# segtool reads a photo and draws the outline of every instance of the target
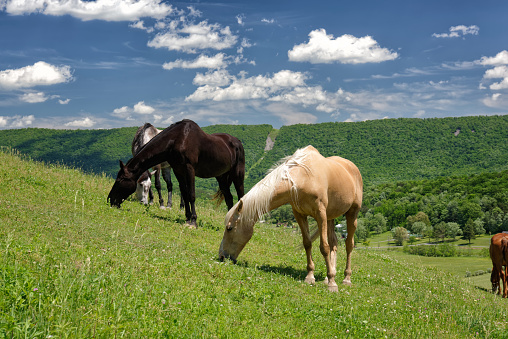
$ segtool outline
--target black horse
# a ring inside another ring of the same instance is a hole
[[[136,155],[125,164],[120,160],[120,168],[115,182],[108,196],[108,200],[112,206],[120,207],[121,203],[136,190],[137,179],[149,168],[166,161],[172,168],[179,183],[181,194],[184,200],[186,219],[188,224],[195,226],[197,217],[195,209],[195,176],[206,178],[215,177],[219,185],[219,189],[216,196],[224,199],[229,210],[233,205],[233,197],[229,189],[230,185],[234,184],[239,200],[244,194],[245,156],[242,143],[236,138],[228,134],[222,133],[207,134],[193,121],[185,119],[170,126],[154,137],[140,149]]]

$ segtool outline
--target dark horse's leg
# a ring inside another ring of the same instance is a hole
[[[164,181],[166,182],[168,193],[167,207],[170,208],[172,207],[172,196],[173,186],[171,178],[171,167],[165,167],[161,169],[161,170]],[[162,208],[162,203],[161,206]]]
[[[163,207],[163,201],[161,189],[160,174],[161,170],[160,166],[157,166],[155,172],[155,186],[159,196],[159,201],[160,207]]]
[[[181,194],[184,200],[185,211],[186,219],[188,225],[196,227],[197,225],[196,221],[197,217],[195,209],[195,173],[194,169],[191,164],[186,164],[184,172],[185,173],[177,174],[177,178],[179,183]]]

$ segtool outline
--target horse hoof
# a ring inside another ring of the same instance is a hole
[[[343,285],[350,286],[352,285],[351,281],[348,279],[344,279],[342,283]]]
[[[160,208],[161,210],[165,210],[167,208],[165,206],[161,205]]]
[[[315,278],[313,277],[306,277],[305,282],[306,283],[311,285],[315,284]]]
[[[198,228],[196,222],[187,222],[186,224],[188,228],[192,229],[196,229]]]
[[[329,292],[338,292],[338,287],[335,283],[335,285],[329,286],[328,287]]]

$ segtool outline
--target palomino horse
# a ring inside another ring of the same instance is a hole
[[[162,195],[160,178],[161,172],[163,178],[166,183],[168,191],[167,207],[172,208],[172,195],[173,187],[171,177],[171,168],[168,162],[164,162],[155,166],[153,167],[153,172],[148,172],[140,177],[137,182],[136,195],[139,201],[146,205],[153,203],[153,193],[151,189],[151,179],[149,174],[154,175],[155,179],[155,184],[159,197],[159,203],[161,208],[164,208],[164,203]],[[138,128],[132,142],[132,156],[136,155],[142,147],[161,131],[149,123],[145,123],[144,125]],[[180,206],[183,210],[183,199],[181,199]]]
[[[196,227],[195,194],[195,176],[206,178],[215,177],[219,185],[219,189],[216,196],[224,199],[229,210],[233,205],[233,197],[229,189],[230,185],[234,184],[239,200],[244,194],[245,155],[242,143],[236,138],[228,134],[223,133],[207,134],[193,121],[185,119],[170,126],[154,137],[131,159],[125,165],[120,160],[120,168],[115,182],[108,196],[111,205],[119,207],[124,200],[136,190],[136,181],[146,170],[166,160],[172,168],[178,181],[184,202],[187,223]]]
[[[351,161],[335,156],[324,158],[312,145],[298,150],[291,156],[284,159],[282,163],[254,186],[227,214],[225,220],[225,229],[219,252],[219,259],[230,258],[235,262],[238,256],[252,235],[255,222],[265,213],[287,203],[292,206],[293,213],[301,229],[307,260],[307,275],[304,281],[311,284],[315,283],[314,271],[315,267],[311,254],[312,241],[314,237],[310,236],[307,217],[311,216],[317,221],[321,252],[326,262],[328,290],[339,291],[335,281],[336,271],[336,255],[338,243],[333,219],[345,214],[347,220],[346,261],[343,284],[351,285],[351,255],[354,245],[354,235],[357,225],[357,217],[362,204],[363,184],[361,175],[357,167]]]
[[[506,298],[508,295],[507,285],[508,285],[507,273],[508,269],[507,267],[508,261],[508,234],[504,233],[498,233],[491,238],[491,242],[489,250],[491,259],[493,264],[493,268],[491,274],[492,292],[495,293],[501,294],[500,279],[502,280],[503,286],[503,298]],[[504,271],[503,266],[505,266]]]

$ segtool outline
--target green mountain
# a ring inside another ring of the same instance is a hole
[[[350,123],[330,123],[284,126],[275,133],[271,125],[215,125],[202,128],[208,133],[225,132],[238,137],[244,145],[246,153],[246,189],[250,188],[265,175],[268,169],[282,157],[292,154],[296,149],[311,144],[326,156],[337,155],[350,159],[359,166],[366,186],[389,182],[503,171],[508,169],[508,116],[482,116],[451,118],[413,119],[389,119]],[[60,163],[81,168],[86,172],[101,173],[114,177],[118,168],[118,160],[126,161],[131,157],[130,148],[136,127],[105,130],[66,130],[34,129],[0,130],[0,146],[12,147],[34,159],[52,163]],[[198,180],[198,187],[204,190],[216,190],[215,182],[211,180]],[[272,150],[265,151],[267,137],[270,133],[277,136]]]

